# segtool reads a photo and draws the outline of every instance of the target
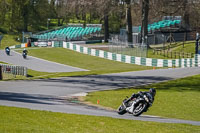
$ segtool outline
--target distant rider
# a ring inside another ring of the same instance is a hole
[[[23,54],[22,52],[23,56],[27,56],[28,52],[24,47]]]
[[[7,47],[5,49],[6,54],[9,55],[10,55],[10,49],[11,48]]]

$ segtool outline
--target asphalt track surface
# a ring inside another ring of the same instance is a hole
[[[149,70],[134,72],[129,72],[113,74],[97,75],[86,76],[76,77],[69,77],[46,79],[39,80],[19,81],[0,81],[0,105],[19,107],[32,109],[66,113],[87,115],[102,116],[115,118],[135,120],[148,121],[160,122],[165,123],[182,123],[187,124],[196,125],[200,126],[200,121],[194,121],[174,119],[163,118],[155,116],[149,116],[143,115],[139,117],[134,117],[129,114],[121,115],[123,116],[117,114],[116,111],[103,109],[98,107],[91,106],[76,102],[72,97],[80,94],[81,95],[86,93],[95,91],[116,89],[136,86],[148,84],[185,77],[200,74],[200,68],[178,68],[174,69],[169,69]]]
[[[23,59],[22,54],[18,53],[12,50],[10,56],[7,56],[4,50],[0,50],[0,61],[5,62],[11,64],[22,66],[24,66],[28,68],[36,71],[47,72],[68,72],[83,71],[87,71],[87,70],[75,67],[65,65],[49,61],[42,59],[41,59],[27,55],[27,59]]]

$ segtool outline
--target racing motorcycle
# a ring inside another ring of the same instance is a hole
[[[23,52],[22,55],[25,60],[27,57],[27,53],[25,52]]]
[[[138,116],[142,114],[142,113],[147,111],[150,106],[152,106],[154,99],[152,95],[148,93],[143,93],[145,94],[142,94],[136,98],[134,98],[130,100],[131,99],[127,97],[127,98],[123,100],[122,105],[121,104],[117,111],[118,113],[118,114],[122,115],[128,112],[129,113],[135,116]]]
[[[7,47],[5,51],[8,56],[10,55],[10,49],[8,48]]]

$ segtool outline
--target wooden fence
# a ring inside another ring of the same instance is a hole
[[[27,68],[22,66],[15,66],[4,64],[0,64],[1,68],[0,66],[1,76],[0,74],[1,79],[0,80],[5,79],[15,78],[17,75],[22,76],[27,76]]]
[[[153,50],[153,54],[157,55],[161,55],[165,57],[177,59],[178,58],[193,58],[194,57],[194,53],[190,53],[180,52],[172,52],[167,50],[155,49]]]

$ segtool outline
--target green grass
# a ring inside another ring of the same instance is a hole
[[[20,108],[0,106],[0,113],[1,117],[0,122],[0,132],[3,133],[23,133],[21,132],[28,133],[84,133],[119,133],[123,132],[130,133],[146,132],[151,133],[189,133],[200,132],[200,126],[195,126],[183,124],[171,124],[151,122],[147,122],[128,120],[117,119],[105,117],[90,116],[82,115],[67,114],[59,113],[55,113],[44,111],[39,111]]]
[[[11,46],[16,45],[21,43],[15,40],[17,39],[14,39],[18,36],[16,35],[11,35],[5,34],[1,42],[0,49],[3,49],[7,46]]]
[[[123,99],[127,96],[131,96],[132,93],[136,93],[139,91],[143,91],[153,87],[157,89],[157,95],[156,95],[154,104],[146,114],[165,117],[183,119],[200,121],[200,81],[200,75],[196,75],[198,76],[194,76],[176,80],[160,83],[154,84],[147,86],[143,87],[139,87],[128,89],[124,89],[108,91],[103,91],[91,93],[85,98],[85,100],[94,103],[92,104],[96,104],[98,99],[99,101],[100,99],[100,105],[113,108],[113,109],[117,109],[117,108],[121,103]]]
[[[54,75],[57,76],[69,76],[82,75],[97,74],[114,73],[118,72],[135,71],[141,70],[152,69],[152,67],[141,66],[137,65],[122,63],[105,59],[100,58],[83,54],[66,49],[62,48],[41,48],[37,49],[29,49],[29,55],[48,60],[55,62],[81,68],[86,69],[91,71],[81,72],[62,73],[58,73]]]
[[[34,79],[32,78],[38,78],[43,77],[49,75],[56,74],[54,73],[42,72],[36,71],[29,69],[28,70],[28,76],[27,74],[28,78]]]
[[[0,61],[0,64],[9,64],[7,63]]]
[[[190,42],[186,44],[184,44],[184,48],[182,45],[173,49],[173,51],[182,52],[191,53],[195,53],[195,42]]]

